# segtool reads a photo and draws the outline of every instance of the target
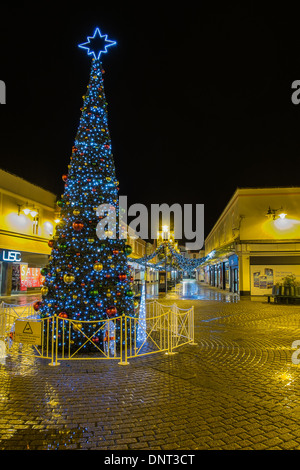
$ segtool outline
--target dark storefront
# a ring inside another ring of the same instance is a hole
[[[233,255],[228,258],[229,265],[230,291],[234,293],[238,293],[239,291],[239,266],[238,257],[237,255]]]
[[[12,294],[25,293],[29,291],[34,291],[39,290],[42,284],[43,277],[39,271],[48,263],[48,255],[31,253],[19,251],[0,249],[0,295],[7,296]]]
[[[229,261],[225,261],[218,263],[219,264],[209,266],[208,270],[209,274],[209,284],[214,287],[216,287],[223,290],[230,290],[230,272]]]

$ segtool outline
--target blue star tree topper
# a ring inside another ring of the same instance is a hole
[[[94,59],[99,60],[100,58],[102,53],[108,53],[107,48],[116,45],[116,41],[112,41],[108,39],[107,40],[107,35],[102,35],[100,29],[96,28],[93,36],[89,36],[87,37],[88,41],[80,44],[77,46],[88,51],[88,55],[93,55]]]

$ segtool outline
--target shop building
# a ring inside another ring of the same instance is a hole
[[[237,189],[207,237],[205,241],[205,262],[199,269],[206,283],[217,288],[245,295],[258,296],[270,294],[274,285],[281,282],[285,276],[294,275],[300,283],[300,187],[285,187],[281,188],[245,188]]]
[[[50,192],[30,183],[19,177],[0,169],[0,296],[6,296],[19,293],[24,293],[30,290],[37,290],[41,287],[42,277],[40,271],[47,263],[50,252],[48,241],[52,237],[55,226],[55,208],[56,196]]]

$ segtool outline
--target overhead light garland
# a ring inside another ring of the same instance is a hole
[[[165,260],[165,255],[159,262],[155,263],[149,263],[149,261],[159,255],[163,252],[166,246],[169,250],[172,260],[176,262],[177,268],[183,271],[188,272],[192,272],[205,262],[206,257],[195,259],[188,259],[176,251],[170,242],[166,242],[162,244],[150,255],[139,258],[128,258],[128,262],[133,262],[144,266],[145,267],[150,267],[156,270],[164,270]]]

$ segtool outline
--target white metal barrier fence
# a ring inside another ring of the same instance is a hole
[[[169,355],[174,354],[176,349],[186,344],[194,344],[194,307],[187,309],[179,309],[176,304],[169,306],[161,304],[155,300],[146,303],[144,311],[140,310],[139,317],[121,316],[110,319],[87,321],[74,320],[57,316],[41,319],[31,304],[21,307],[4,304],[0,305],[0,339],[4,343],[9,354],[24,354],[51,360],[49,365],[59,365],[61,361],[70,360],[96,360],[115,359],[121,365],[129,364],[128,359],[164,352]],[[37,326],[41,338],[37,341],[34,333]],[[76,334],[76,344],[72,339]],[[19,333],[21,325],[21,337]]]
[[[0,305],[0,361],[3,362],[7,354],[20,354],[24,356],[34,356],[44,358],[51,359],[51,352],[49,349],[49,339],[52,333],[53,327],[53,322],[51,318],[47,319],[41,319],[39,313],[34,310],[33,305],[35,302],[23,305],[10,304],[3,302]],[[34,322],[39,324],[39,330],[44,333],[41,336],[41,343],[35,346],[34,342],[28,342],[21,343],[16,341],[15,330],[16,324],[17,322],[33,324]]]
[[[33,303],[22,305],[10,304],[3,302],[0,305],[0,336],[1,338],[5,337],[7,333],[9,333],[16,319],[34,316],[36,313],[33,308]]]

